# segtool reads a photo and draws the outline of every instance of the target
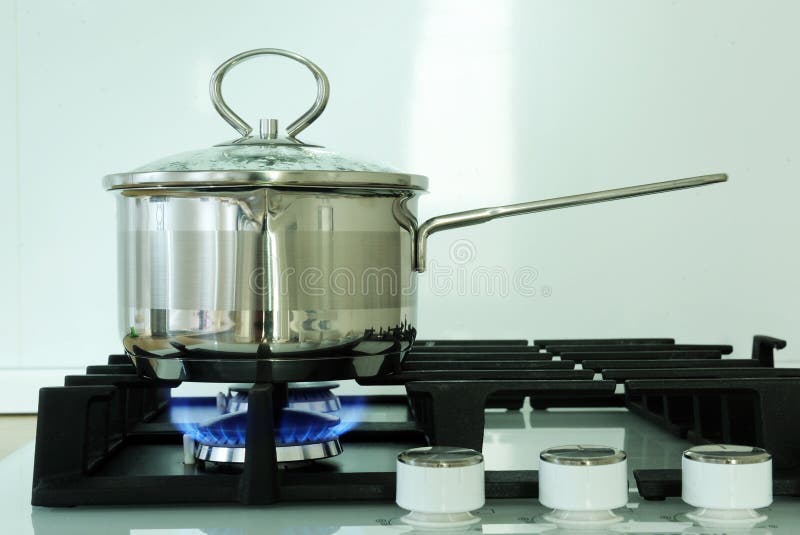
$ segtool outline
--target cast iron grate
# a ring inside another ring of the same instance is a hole
[[[775,369],[772,350],[786,345],[782,340],[757,336],[751,359],[723,359],[730,346],[705,346],[678,344],[667,338],[598,340],[537,340],[533,346],[522,340],[422,341],[408,357],[401,372],[389,378],[362,380],[362,384],[404,384],[408,396],[369,396],[370,403],[393,405],[409,413],[403,422],[367,422],[341,438],[346,451],[377,447],[392,463],[388,470],[345,470],[329,462],[291,470],[279,469],[275,457],[272,416],[286,401],[286,385],[261,384],[251,389],[248,403],[246,461],[241,472],[210,472],[180,464],[182,433],[166,416],[180,401],[170,396],[175,384],[159,383],[139,378],[126,355],[111,355],[107,365],[88,367],[86,375],[67,376],[64,387],[43,388],[40,394],[32,499],[34,505],[61,506],[100,504],[188,503],[229,502],[257,504],[297,500],[393,500],[394,492],[393,456],[402,445],[449,444],[481,449],[485,407],[498,406],[516,409],[528,395],[534,407],[612,405],[627,404],[632,411],[694,442],[737,441],[768,448],[776,460],[775,495],[800,495],[800,435],[787,408],[800,403],[799,370]],[[488,498],[532,498],[538,494],[536,471],[488,471],[486,477]],[[642,469],[635,474],[641,495],[655,500],[680,493],[680,472]],[[149,473],[137,472],[136,465],[144,460],[156,467]]]
[[[786,409],[800,405],[800,369],[775,369],[773,350],[785,347],[786,341],[766,336],[755,336],[752,358],[721,361],[738,365],[674,369],[619,368],[602,370],[603,378],[624,382],[627,407],[633,412],[659,425],[677,436],[695,443],[714,443],[745,444],[764,448],[773,455],[774,495],[800,496],[800,437],[793,412]],[[680,469],[670,470],[638,470],[634,472],[639,492],[645,499],[661,499],[680,495]]]

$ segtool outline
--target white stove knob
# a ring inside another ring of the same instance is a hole
[[[760,448],[745,446],[712,444],[693,447],[685,451],[682,458],[682,500],[697,509],[686,516],[704,526],[715,527],[750,527],[765,520],[767,516],[757,513],[755,509],[766,507],[772,503],[772,465],[771,454]]]
[[[402,452],[397,456],[397,473],[396,502],[402,508],[411,512],[402,519],[406,523],[421,528],[455,528],[472,524],[479,521],[479,517],[474,516],[469,513],[480,508],[485,504],[484,487],[484,466],[483,457],[479,452],[464,448],[433,446],[410,449]]]
[[[571,445],[551,448],[541,452],[538,475],[539,479],[539,500],[542,505],[555,510],[544,516],[546,520],[554,523],[563,528],[587,528],[619,522],[623,519],[610,511],[627,505],[628,499],[627,457],[625,451],[605,446],[581,445]]]

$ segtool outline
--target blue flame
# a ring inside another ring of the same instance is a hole
[[[357,427],[360,422],[362,422],[366,406],[366,401],[364,397],[356,396],[349,396],[345,397],[340,397],[341,408],[334,413],[339,416],[341,422],[337,427],[338,436],[341,436]]]
[[[302,445],[328,441],[339,437],[351,430],[359,423],[363,408],[363,401],[360,397],[342,402],[342,408],[338,413],[323,413],[284,408],[275,427],[275,441],[277,446]],[[215,417],[201,423],[187,422],[177,422],[179,429],[185,434],[192,436],[196,442],[203,444],[237,447],[245,445],[247,421],[247,412],[236,412]]]
[[[326,413],[319,413],[285,408],[282,412],[275,430],[276,438],[276,445],[287,445],[317,443],[338,438],[337,428],[341,423],[340,417]]]

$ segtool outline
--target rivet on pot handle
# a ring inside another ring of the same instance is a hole
[[[214,72],[210,80],[209,90],[212,103],[217,112],[234,128],[244,137],[249,136],[253,128],[230,108],[224,100],[221,93],[221,87],[224,76],[231,68],[244,61],[259,55],[277,55],[290,58],[306,66],[313,74],[317,83],[317,96],[313,105],[300,117],[288,126],[286,130],[289,137],[293,138],[319,117],[326,107],[330,92],[330,85],[326,74],[315,64],[303,56],[287,50],[268,48],[262,48],[243,52],[232,57],[220,65]]]
[[[416,264],[415,269],[419,272],[424,272],[426,268],[426,246],[428,237],[432,234],[444,230],[479,224],[498,218],[595,203],[688,188],[703,186],[728,180],[725,173],[708,175],[595,192],[503,206],[483,208],[438,216],[428,220],[419,227],[416,236]]]

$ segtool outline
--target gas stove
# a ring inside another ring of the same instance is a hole
[[[126,355],[111,355],[105,365],[88,367],[85,375],[66,377],[65,386],[41,389],[35,452],[29,448],[0,463],[0,475],[25,479],[11,470],[10,462],[33,464],[32,526],[36,533],[62,533],[74,524],[83,533],[246,533],[255,532],[296,533],[395,533],[415,530],[395,501],[412,505],[438,475],[417,479],[410,467],[458,466],[467,471],[481,462],[481,476],[476,487],[470,475],[447,491],[454,500],[474,504],[478,493],[487,500],[460,529],[468,532],[505,533],[568,532],[576,527],[568,503],[581,494],[570,478],[603,490],[581,498],[606,503],[616,480],[622,487],[621,502],[608,501],[611,516],[580,516],[579,526],[584,533],[721,533],[720,528],[696,516],[698,509],[714,511],[713,504],[697,509],[681,501],[682,479],[691,460],[703,471],[718,459],[741,455],[738,462],[716,465],[741,470],[747,457],[759,471],[742,492],[772,492],[774,503],[759,510],[748,533],[795,533],[800,526],[800,434],[787,408],[800,404],[800,369],[774,368],[773,350],[785,347],[783,340],[757,335],[747,359],[733,354],[732,346],[680,344],[669,338],[581,340],[526,340],[417,341],[398,374],[360,379],[360,387],[323,383],[233,385],[217,394],[200,397],[173,397],[177,383],[158,383],[138,377]],[[703,475],[698,496],[715,496],[730,486]],[[742,454],[710,446],[688,459],[683,452],[694,445],[735,444],[747,446]],[[6,517],[18,516],[15,503],[5,501]],[[31,532],[24,516],[19,533]],[[458,449],[421,450],[431,445]]]

